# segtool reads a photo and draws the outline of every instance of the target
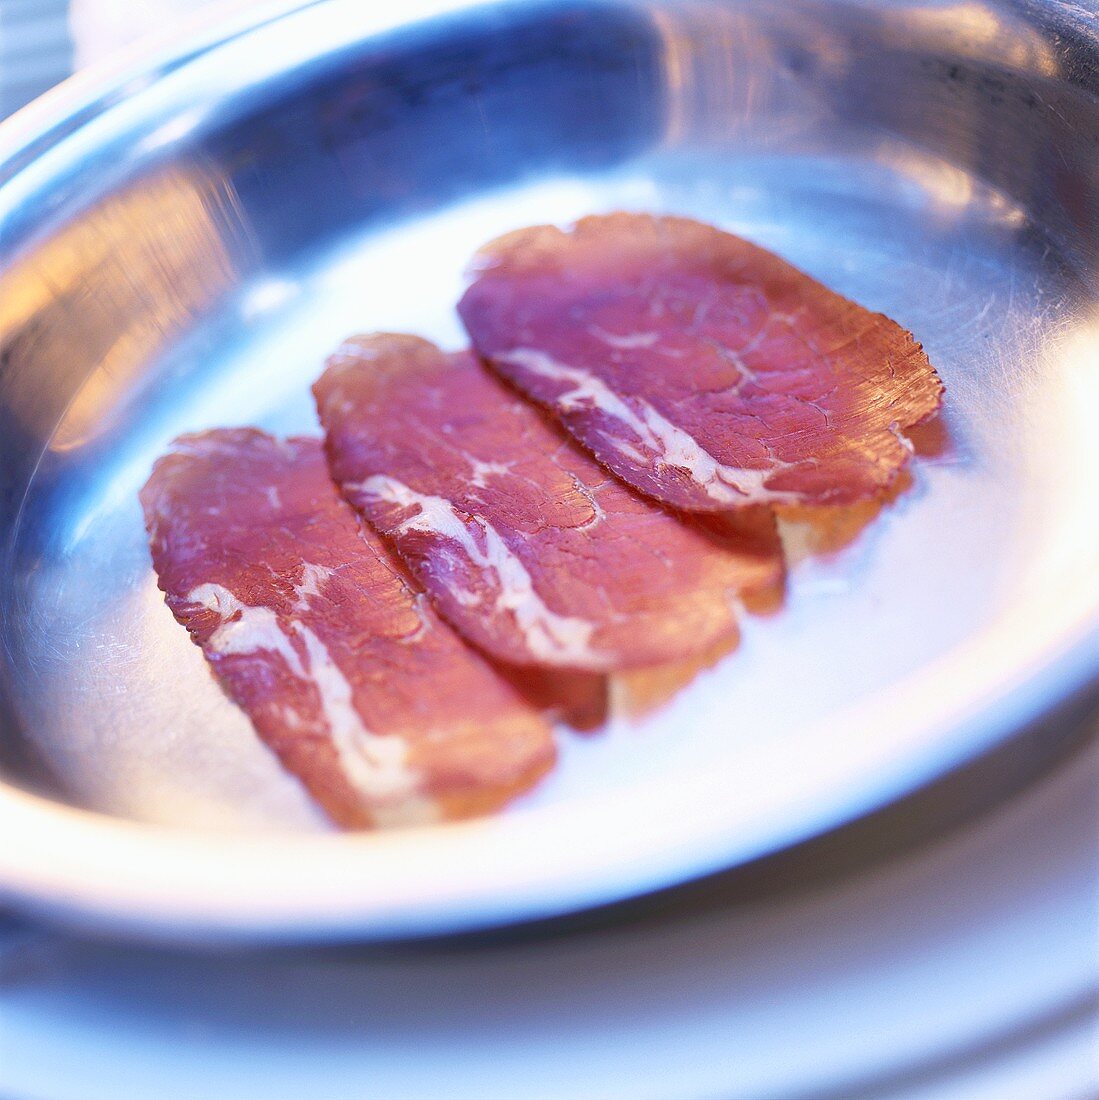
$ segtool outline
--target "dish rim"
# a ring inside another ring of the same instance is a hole
[[[522,874],[522,838],[537,816],[509,818],[508,858],[490,868],[459,862],[473,876],[437,882],[428,873],[451,862],[454,851],[474,851],[493,818],[446,826],[425,863],[422,833],[228,836],[122,820],[30,794],[0,779],[0,836],[19,837],[20,843],[0,845],[0,897],[42,914],[104,926],[151,938],[308,939],[398,939],[504,925],[607,904],[763,858],[841,827],[916,792],[962,764],[974,761],[1040,720],[1061,703],[1099,683],[1099,608],[1093,608],[1086,626],[1026,678],[943,719],[950,729],[928,740],[931,746],[869,776],[856,792],[844,787],[794,820],[761,821],[754,829],[714,827],[622,861],[599,849],[585,854],[583,866],[554,864],[532,878]],[[0,124],[0,219],[5,215],[4,189],[58,144],[119,103],[134,98],[157,79],[240,37],[329,0],[238,0],[187,20],[184,27],[142,42],[73,76]],[[378,35],[454,12],[516,5],[517,0],[417,0],[398,17],[378,18]],[[378,891],[379,878],[398,889]]]

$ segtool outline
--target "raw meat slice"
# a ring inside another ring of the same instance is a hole
[[[487,245],[475,260],[475,277],[458,308],[475,348],[505,378],[548,409],[611,470],[640,491],[683,510],[724,510],[748,504],[847,503],[876,496],[889,486],[911,453],[903,431],[931,416],[940,406],[942,385],[918,343],[899,325],[840,296],[768,251],[735,236],[684,218],[619,213],[582,219],[569,233],[547,225],[513,232]]]
[[[201,648],[226,693],[246,711],[261,737],[337,822],[350,827],[382,826],[463,815],[495,807],[533,783],[552,763],[555,751],[549,726],[437,617],[426,598],[411,586],[399,563],[344,502],[330,480],[319,440],[301,438],[281,441],[251,428],[183,435],[157,463],[141,495],[155,568],[169,607]]]
[[[777,583],[783,573],[780,546],[769,516],[757,517],[739,541],[725,532],[722,538],[685,523],[631,491],[595,463],[536,408],[507,388],[468,352],[450,355],[414,336],[379,334],[351,339],[329,360],[328,370],[314,387],[332,473],[348,498],[395,547],[446,618],[473,643],[502,662],[605,672],[681,659],[736,635],[736,600],[744,593]]]

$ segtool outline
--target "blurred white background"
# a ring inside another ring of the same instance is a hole
[[[59,82],[77,68],[83,68],[122,47],[128,46],[148,34],[169,33],[174,25],[205,8],[224,11],[263,0],[0,0],[0,117],[6,116]]]
[[[224,0],[70,0],[70,23],[74,47],[74,66],[83,67],[115,49],[135,41],[147,33],[167,30],[175,20],[200,10],[228,6]]]

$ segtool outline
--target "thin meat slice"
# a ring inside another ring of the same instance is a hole
[[[639,490],[682,510],[717,511],[749,504],[849,503],[876,496],[889,486],[910,455],[904,431],[936,413],[943,386],[918,343],[895,322],[843,298],[773,254],[743,239],[688,219],[619,213],[582,219],[569,233],[547,225],[513,232],[487,245],[475,260],[475,277],[458,308],[475,348],[504,377],[548,409],[612,471]]]
[[[260,736],[337,822],[349,827],[382,826],[463,815],[492,808],[534,783],[555,759],[551,730],[435,613],[375,534],[365,528],[332,485],[318,439],[278,440],[251,428],[182,436],[157,463],[141,495],[155,568],[169,607],[201,648],[226,693],[248,714]]]
[[[739,542],[726,533],[724,541],[686,524],[629,490],[572,443],[539,410],[507,388],[469,352],[447,355],[429,342],[410,336],[381,334],[351,339],[330,359],[327,371],[314,387],[332,474],[349,499],[394,546],[442,612],[470,641],[502,662],[604,672],[683,658],[736,635],[735,601],[744,593],[774,583],[782,573],[780,547],[770,522],[750,524]]]

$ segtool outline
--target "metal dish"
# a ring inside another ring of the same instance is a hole
[[[446,4],[392,27],[350,0],[278,5],[172,44],[156,57],[72,81],[0,128],[0,415],[4,782],[0,789],[0,896],[59,915],[161,936],[395,937],[499,924],[604,903],[761,857],[861,816],[1006,745],[1059,703],[1088,689],[1099,671],[1099,437],[1090,422],[1099,394],[1099,29],[1076,9],[1055,4],[667,3]],[[384,835],[333,835],[223,697],[155,591],[134,496],[154,457],[177,431],[251,421],[281,432],[314,428],[307,388],[325,352],[353,329],[409,329],[453,346],[462,339],[453,311],[465,259],[482,240],[516,226],[623,207],[678,212],[714,221],[768,245],[846,294],[896,317],[922,341],[949,387],[945,436],[923,441],[913,485],[867,527],[859,515],[829,533],[832,549],[798,564],[782,611],[746,623],[741,647],[648,717],[587,738],[564,735],[562,766],[540,789],[498,818]]]

